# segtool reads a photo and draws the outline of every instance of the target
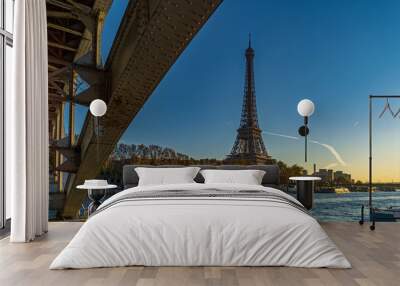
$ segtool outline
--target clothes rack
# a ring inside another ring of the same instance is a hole
[[[365,207],[368,207],[370,211],[370,220],[371,222],[370,229],[374,231],[377,218],[380,221],[391,221],[396,220],[395,214],[396,210],[392,208],[384,209],[373,208],[372,191],[372,184],[373,186],[372,179],[373,164],[372,151],[372,118],[372,104],[373,100],[378,99],[386,99],[386,103],[383,111],[378,118],[381,118],[385,111],[388,109],[391,113],[394,118],[393,112],[389,104],[389,99],[400,99],[400,95],[369,95],[369,177],[368,190],[369,194],[368,205],[366,206],[363,204],[361,207],[361,218],[359,222],[362,225],[364,222],[364,213]],[[386,214],[392,212],[393,216],[390,215],[390,220],[385,218],[389,218]],[[382,213],[382,216],[378,215]]]

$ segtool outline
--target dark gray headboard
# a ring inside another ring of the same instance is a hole
[[[234,170],[239,170],[254,169],[267,171],[262,180],[262,185],[267,186],[276,187],[279,185],[280,171],[278,165],[250,165],[246,166],[232,165],[222,165],[218,166],[206,165],[193,165],[204,169],[211,169]],[[134,187],[138,185],[139,177],[134,169],[137,167],[147,167],[151,168],[158,167],[158,168],[163,167],[168,168],[185,167],[180,165],[166,165],[162,166],[144,165],[125,165],[123,168],[123,179],[124,189]],[[204,183],[204,179],[200,173],[196,176],[195,181],[198,183]]]

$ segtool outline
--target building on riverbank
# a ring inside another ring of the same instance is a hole
[[[339,183],[350,183],[352,182],[351,178],[351,174],[345,173],[342,171],[335,171],[333,175],[334,182]]]

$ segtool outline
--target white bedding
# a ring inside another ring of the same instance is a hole
[[[211,197],[161,198],[115,202],[120,198],[133,192],[175,190],[202,190],[212,188],[231,191],[248,190],[260,190],[285,197],[293,202],[297,202],[294,198],[276,189],[253,185],[209,184],[193,184],[135,187],[119,193],[110,198],[99,207],[100,211],[86,222],[68,245],[51,264],[50,269],[104,267],[135,265],[158,266],[277,266],[350,268],[350,264],[314,218],[291,205],[254,198],[215,198]]]

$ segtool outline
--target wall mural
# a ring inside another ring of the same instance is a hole
[[[237,1],[210,1],[210,18],[194,26],[189,38],[180,37],[181,25],[171,16],[170,25],[176,25],[176,39],[171,36],[157,36],[163,28],[146,22],[141,1],[136,7],[128,1],[115,1],[97,16],[100,34],[97,44],[92,40],[90,72],[85,65],[88,56],[82,55],[72,70],[67,71],[73,78],[74,89],[53,82],[54,93],[60,94],[68,89],[76,95],[75,102],[64,101],[55,116],[53,137],[56,147],[50,151],[52,196],[50,206],[53,219],[86,216],[86,209],[89,202],[84,195],[73,194],[70,190],[85,178],[103,178],[117,185],[122,186],[122,167],[127,164],[174,165],[278,164],[280,168],[281,189],[292,194],[296,193],[294,183],[288,179],[292,176],[313,175],[321,178],[317,185],[314,215],[323,220],[358,220],[361,204],[368,202],[368,94],[399,94],[400,58],[397,28],[400,22],[392,7],[400,4],[394,1],[389,5],[368,1],[331,1],[327,10],[325,1],[288,1],[257,1],[245,6]],[[374,141],[374,159],[373,190],[378,198],[376,206],[383,207],[400,204],[400,153],[396,151],[400,141],[399,126],[394,118],[398,118],[400,101],[374,101],[373,121]],[[88,104],[94,99],[93,90],[102,94],[102,98],[107,104],[107,113],[95,122],[88,114]],[[305,119],[297,113],[297,104],[303,99],[311,99],[315,106],[315,112],[307,121],[307,129],[299,130]],[[130,32],[137,37],[133,49],[124,35]],[[93,129],[99,136],[90,144],[85,142]],[[134,10],[142,12],[135,14],[138,19],[123,18]],[[307,158],[305,162],[304,134],[307,130]],[[122,72],[117,68],[130,64],[129,72]],[[57,24],[65,21],[54,16],[51,21]],[[92,165],[85,161],[90,159],[98,162]],[[358,13],[361,4],[366,13]],[[80,34],[89,33],[82,26]],[[128,30],[138,26],[138,31]],[[49,39],[58,36],[49,34]]]

